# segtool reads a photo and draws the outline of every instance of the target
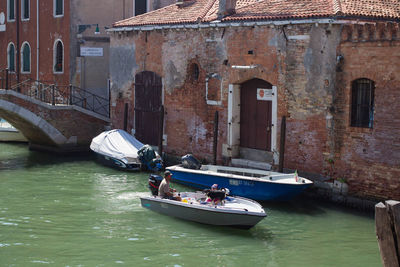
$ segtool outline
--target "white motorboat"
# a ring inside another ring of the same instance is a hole
[[[141,205],[144,207],[156,212],[186,220],[192,221],[205,224],[224,226],[229,226],[248,229],[254,226],[267,216],[262,206],[255,201],[240,197],[225,196],[221,197],[221,191],[216,192],[219,196],[219,201],[215,203],[212,193],[216,191],[210,191],[210,193],[202,192],[180,192],[181,201],[162,198],[154,194],[159,190],[154,190],[159,185],[153,185],[153,196],[141,197]]]
[[[89,148],[96,153],[98,160],[105,165],[128,171],[137,171],[142,169],[146,169],[152,171],[159,171],[162,167],[162,161],[159,155],[149,145],[145,145],[124,130],[118,129],[115,129],[106,131],[93,138]]]

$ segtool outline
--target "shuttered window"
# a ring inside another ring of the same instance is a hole
[[[15,72],[15,48],[14,44],[10,43],[8,47],[8,68],[10,72]]]
[[[373,127],[374,105],[374,92],[375,86],[373,81],[365,78],[353,81],[352,86],[352,93],[351,116],[351,127],[358,127],[371,128]]]
[[[13,0],[8,0],[8,21],[11,21],[15,20],[15,1]]]
[[[29,19],[30,15],[30,9],[29,0],[22,0],[22,19],[25,20]]]
[[[57,41],[55,47],[55,62],[54,71],[57,72],[62,72],[63,70],[63,45],[61,41]]]
[[[26,43],[23,45],[22,52],[22,72],[30,72],[31,66],[30,62],[31,56],[31,51],[30,47],[28,43]]]
[[[65,1],[61,0],[54,0],[54,4],[55,6],[54,10],[55,12],[55,16],[62,16],[64,11],[63,10],[63,2]]]

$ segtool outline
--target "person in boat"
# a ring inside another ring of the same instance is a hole
[[[164,178],[161,183],[159,187],[158,197],[159,196],[165,198],[174,200],[181,201],[181,197],[179,196],[173,196],[175,195],[173,193],[177,190],[170,188],[170,183],[172,175],[172,173],[168,170],[164,172]]]
[[[212,204],[216,205],[220,203],[222,203],[221,202],[225,196],[221,194],[222,192],[222,190],[219,190],[218,185],[219,184],[214,184],[210,187],[212,188],[207,192],[207,196],[208,196],[206,201],[208,202],[212,202]]]

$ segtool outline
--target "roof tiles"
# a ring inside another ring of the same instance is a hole
[[[393,19],[400,19],[400,0],[237,0],[236,9],[236,13],[222,19],[223,21],[264,20],[290,19],[344,16],[353,17],[363,17]],[[205,22],[210,22],[217,19],[217,15],[219,6],[219,0],[185,0],[183,5],[179,6],[175,4],[134,17],[114,23],[113,27],[152,25],[181,24]]]

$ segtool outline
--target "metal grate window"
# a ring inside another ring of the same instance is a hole
[[[351,116],[351,127],[358,127],[371,128],[373,127],[374,111],[374,91],[375,87],[374,82],[368,79],[363,78],[353,81],[352,86],[352,93]]]

